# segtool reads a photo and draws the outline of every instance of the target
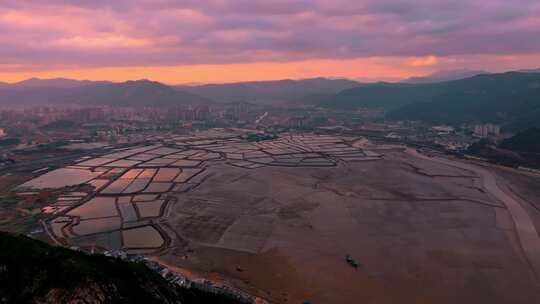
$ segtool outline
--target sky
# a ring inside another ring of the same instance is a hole
[[[438,70],[469,69],[497,72],[518,69],[540,67],[540,0],[216,0],[79,0],[75,1],[63,0],[0,0],[0,82],[13,82],[32,77],[50,78],[61,77],[80,79],[120,81],[145,78],[172,84],[189,83],[217,83],[256,80],[291,79],[318,77],[341,77],[362,80],[395,80],[427,74]]]

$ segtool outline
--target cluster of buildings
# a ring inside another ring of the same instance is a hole
[[[480,138],[497,137],[500,135],[500,126],[493,124],[484,124],[480,125],[475,125],[473,135]]]
[[[203,125],[239,127],[250,127],[262,129],[276,127],[298,129],[314,128],[328,126],[342,120],[344,114],[337,114],[328,109],[309,109],[276,107],[253,104],[245,102],[233,102],[235,103],[187,105],[173,105],[165,107],[122,107],[100,106],[39,106],[16,109],[0,109],[0,128],[5,127],[8,132],[12,128],[18,130],[13,135],[23,137],[30,134],[42,134],[44,129],[42,127],[58,121],[73,122],[82,132],[86,129],[99,133],[114,134],[122,134],[116,129],[130,129],[125,124],[138,128],[172,126],[190,127]],[[380,115],[379,111],[363,109],[355,113],[347,113],[346,117],[352,115],[356,117],[376,117]],[[57,133],[62,131],[73,133],[76,129],[61,126],[68,124],[60,124],[54,129]],[[51,133],[50,127],[47,132]]]
[[[250,117],[250,113],[252,109],[252,107],[249,103],[243,102],[238,102],[232,104],[228,106],[225,112],[225,116],[230,119],[239,120],[248,120]]]
[[[54,122],[62,120],[75,122],[81,124],[95,123],[113,121],[171,121],[175,120],[190,121],[204,121],[211,118],[211,108],[207,105],[200,105],[198,106],[147,107],[143,108],[117,107],[79,107],[43,106],[20,109],[0,110],[0,122],[4,125],[14,125],[29,124],[35,127],[46,125]]]
[[[382,118],[384,117],[385,113],[384,109],[378,108],[360,108],[355,111],[356,115],[360,118],[367,120],[373,120],[377,119]]]
[[[40,106],[38,107],[31,107],[22,109],[4,110],[0,111],[0,118],[3,124],[12,123],[10,124],[15,124],[26,121],[31,121],[37,124],[46,124],[60,120],[70,120],[80,122],[87,122],[103,120],[105,117],[105,109],[101,107],[60,107]]]
[[[205,121],[210,119],[212,113],[211,108],[207,105],[199,105],[197,106],[180,106],[158,107],[146,107],[137,109],[129,108],[124,109],[121,115],[116,115],[114,116],[116,120],[148,122],[164,122],[187,121]]]
[[[317,130],[357,132],[364,135],[385,137],[389,139],[423,143],[446,147],[451,150],[464,150],[473,142],[479,138],[500,139],[500,126],[493,124],[484,124],[459,128],[459,132],[451,126],[429,126],[407,122],[398,122],[390,123],[383,120],[384,111],[380,109],[358,109],[354,111],[337,110],[317,107],[259,105],[243,102],[232,103],[187,105],[173,105],[165,107],[150,107],[70,106],[56,106],[52,107],[44,106],[21,109],[0,109],[0,139],[6,133],[22,139],[33,136],[61,136],[68,138],[77,132],[78,139],[119,141],[127,135],[135,134],[140,131],[189,129],[211,127],[237,127],[263,130],[272,133],[290,129],[304,130],[309,129]],[[59,120],[75,122],[78,128],[56,128],[55,133],[49,131],[43,132],[42,126]],[[31,143],[52,139],[30,139],[24,141]],[[69,134],[62,135],[61,131]]]

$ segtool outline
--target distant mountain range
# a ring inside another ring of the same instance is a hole
[[[81,81],[61,78],[53,79],[39,79],[35,78],[0,87],[0,104],[17,105],[69,104],[125,106],[166,106],[186,104],[212,103],[209,99],[186,92],[177,90],[169,86],[160,83],[147,80],[130,81],[119,83],[115,83],[103,81]]]
[[[540,73],[540,68],[536,68],[538,69],[525,69],[519,70],[516,72],[531,73]]]
[[[110,83],[93,85],[80,87],[73,92],[62,96],[63,102],[73,102],[83,104],[105,105],[124,106],[171,106],[185,104],[198,104],[211,103],[212,101],[206,98],[195,95],[188,92],[176,90],[173,88],[164,84],[147,80],[140,80],[138,81],[129,81],[121,83]]]
[[[476,70],[460,69],[458,70],[446,70],[438,71],[428,75],[424,76],[416,77],[411,77],[400,82],[405,83],[418,84],[425,83],[429,83],[442,82],[462,79],[472,77],[478,75],[491,73],[486,71],[480,70]]]
[[[357,87],[361,83],[345,79],[312,78],[314,79],[294,80],[260,81],[223,84],[213,84],[190,86],[176,86],[177,89],[208,98],[218,102],[242,102],[265,103],[284,101],[294,101],[313,94],[334,94],[346,89]]]
[[[408,78],[399,82],[403,83],[415,84],[432,83],[443,82],[468,78],[484,74],[491,74],[491,72],[480,70],[458,69],[454,70],[443,70],[434,72],[428,75]],[[515,71],[515,72],[530,73],[540,73],[540,68],[536,69],[524,69]]]
[[[31,79],[13,84],[0,83],[0,105],[59,104],[86,104],[120,106],[163,106],[220,102],[236,102],[241,101],[273,104],[286,103],[307,104],[336,109],[353,110],[359,108],[381,108],[386,110],[388,119],[403,120],[418,120],[437,123],[457,124],[467,122],[495,122],[517,130],[532,127],[540,127],[540,69],[530,69],[517,72],[483,74],[457,80],[425,83],[426,79],[415,79],[423,83],[386,83],[384,82],[364,84],[349,80],[319,78],[300,80],[288,80],[199,85],[189,86],[171,86],[147,80],[129,81],[120,83],[84,81],[65,79]],[[451,74],[455,77],[460,73],[455,72],[449,73],[434,73],[439,80]],[[461,75],[483,72],[479,71],[462,70]]]
[[[22,89],[45,88],[73,88],[90,85],[103,84],[111,83],[112,82],[102,81],[76,80],[63,78],[43,79],[37,78],[31,78],[9,85],[9,88],[14,89]]]
[[[276,103],[281,101],[286,102],[304,97],[311,94],[334,94],[342,90],[355,87],[361,84],[349,80],[320,78],[301,80],[287,80],[217,84],[172,87],[161,83],[147,80],[129,81],[121,83],[117,83],[102,81],[97,82],[84,80],[83,81],[60,78],[52,79],[43,79],[33,78],[12,84],[0,84],[0,104],[15,104],[19,105],[42,104],[55,104],[70,103],[123,106],[168,106],[178,104],[195,104],[215,102],[243,102],[262,103],[269,102]]]

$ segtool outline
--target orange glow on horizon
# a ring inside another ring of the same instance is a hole
[[[386,64],[382,58],[368,58],[366,59],[336,60],[312,60],[288,62],[265,62],[230,64],[213,64],[169,66],[161,66],[109,67],[49,70],[43,71],[0,72],[0,81],[11,83],[34,77],[45,78],[54,78],[59,77],[75,79],[121,81],[140,79],[148,79],[170,84],[197,83],[225,83],[247,81],[276,80],[281,79],[299,79],[319,77],[335,77],[355,79],[361,78],[398,79],[409,77],[417,74],[412,68],[408,70],[398,65],[394,67]]]
[[[440,70],[465,69],[487,70],[493,72],[501,72],[520,69],[537,68],[540,64],[540,54],[530,54],[517,56],[503,55],[477,55],[461,57],[440,57],[434,56],[402,57],[374,57],[351,59],[319,59],[284,62],[263,62],[228,64],[209,64],[158,66],[95,67],[69,68],[54,68],[32,69],[20,64],[0,64],[0,82],[12,83],[34,77],[43,78],[67,78],[83,80],[105,80],[117,82],[140,79],[148,79],[168,84],[223,83],[288,79],[302,79],[319,77],[344,78],[362,81],[396,81],[410,77],[421,76]],[[531,65],[531,62],[539,62],[538,65]]]

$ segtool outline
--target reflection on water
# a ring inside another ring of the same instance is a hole
[[[132,229],[123,230],[122,235],[125,247],[134,249],[141,248],[158,248],[163,245],[164,241],[160,234],[154,227],[150,226],[145,226]]]
[[[122,217],[125,222],[130,222],[137,221],[138,219],[136,211],[132,203],[128,202],[120,202],[119,200],[118,205]]]
[[[115,199],[110,197],[97,197],[92,199],[84,204],[68,212],[68,215],[74,216],[78,216],[82,219],[109,217],[118,215],[115,203]]]
[[[123,193],[136,193],[142,191],[147,186],[151,179],[149,178],[138,178],[132,182],[126,189],[124,189]]]
[[[111,217],[107,218],[101,218],[85,220],[81,220],[78,224],[72,227],[74,233],[78,235],[86,235],[105,232],[117,230],[121,228],[122,221],[120,217]]]
[[[158,217],[160,214],[162,206],[165,201],[163,200],[155,200],[157,201],[145,202],[137,202],[136,205],[139,212],[140,216],[144,218],[151,217]]]
[[[120,248],[133,252],[154,252],[169,243],[171,236],[163,218],[170,202],[204,182],[208,172],[205,168],[215,163],[223,163],[252,170],[259,167],[270,166],[298,167],[309,166],[320,167],[335,166],[335,159],[360,160],[365,159],[364,153],[360,150],[345,144],[342,139],[329,136],[296,136],[286,139],[255,143],[244,142],[235,135],[225,135],[213,134],[213,139],[172,135],[156,139],[163,144],[144,145],[128,148],[113,149],[109,153],[99,157],[82,159],[68,167],[52,171],[26,183],[23,187],[40,188],[59,188],[86,183],[95,187],[91,192],[65,193],[52,205],[43,210],[56,216],[47,223],[55,238],[61,242],[83,246],[97,246],[107,250]]]
[[[85,183],[101,175],[101,172],[93,172],[87,169],[62,168],[60,169],[54,170],[36,178],[29,181],[20,186],[24,188],[44,189],[51,188],[61,188],[69,186],[77,185]]]
[[[101,193],[108,194],[118,194],[122,192],[133,180],[131,179],[118,179],[112,183],[105,189]]]
[[[96,190],[97,190],[101,189],[103,186],[109,182],[109,180],[105,179],[96,179],[91,181],[88,183],[96,188]]]
[[[159,182],[172,182],[176,176],[180,173],[180,169],[176,168],[160,168],[158,172],[154,178],[154,181]]]

